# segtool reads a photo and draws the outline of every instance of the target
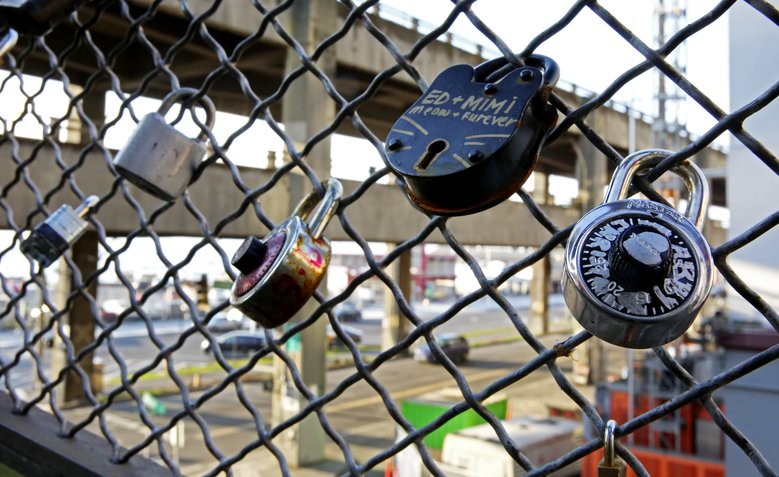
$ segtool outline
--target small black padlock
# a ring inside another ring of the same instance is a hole
[[[39,262],[40,266],[44,268],[48,266],[61,256],[84,232],[89,224],[84,218],[88,215],[100,199],[96,196],[89,196],[78,208],[74,209],[67,204],[63,205],[53,213],[43,222],[34,228],[30,235],[21,245],[21,250],[25,255]]]
[[[389,165],[404,180],[407,193],[413,204],[423,211],[437,215],[452,216],[471,214],[488,208],[506,199],[518,189],[531,174],[545,136],[557,121],[557,112],[547,100],[559,76],[557,64],[548,57],[533,55],[527,58],[525,66],[511,70],[495,81],[489,78],[508,65],[505,59],[492,60],[476,67],[456,64],[440,73],[427,90],[393,125],[385,143]]]
[[[0,0],[0,18],[12,28],[21,34],[30,35],[40,35],[44,33],[87,0]]]

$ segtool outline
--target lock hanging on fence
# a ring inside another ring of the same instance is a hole
[[[39,262],[40,266],[44,268],[48,266],[61,256],[86,230],[88,223],[85,218],[100,199],[96,196],[89,196],[78,208],[74,209],[68,205],[63,205],[53,213],[43,222],[33,229],[30,235],[21,245],[21,251],[29,257]]]
[[[171,201],[181,196],[190,183],[196,179],[195,172],[206,153],[206,133],[203,131],[194,139],[188,137],[166,122],[164,116],[175,103],[193,96],[199,91],[192,88],[182,88],[167,95],[157,111],[147,115],[142,119],[124,147],[114,158],[114,166],[123,177],[145,191],[163,200]],[[197,101],[206,111],[206,126],[212,130],[215,118],[215,106],[208,97],[202,96]]]
[[[404,180],[407,194],[417,208],[436,215],[453,216],[471,214],[488,208],[506,199],[520,188],[532,171],[544,139],[557,120],[557,111],[547,100],[559,76],[558,65],[551,59],[537,54],[527,58],[525,66],[513,69],[497,79],[492,79],[510,66],[504,58],[488,61],[475,68],[469,65],[456,65],[441,72],[427,90],[394,124],[386,140],[385,147],[390,168]]]
[[[330,178],[324,185],[325,190],[324,197],[312,192],[300,202],[290,218],[281,223],[262,240],[250,235],[242,244],[232,258],[232,264],[241,272],[232,285],[230,303],[265,328],[274,328],[286,322],[299,310],[313,294],[321,282],[330,260],[330,241],[321,235],[338,207],[342,193],[342,185],[338,180]]]
[[[615,438],[616,422],[610,419],[606,424],[604,432],[604,457],[598,465],[597,477],[626,477],[627,471],[625,462],[616,454],[615,447]]]
[[[42,35],[87,0],[0,0],[0,18],[18,32],[27,35]]]
[[[603,203],[586,214],[577,222],[568,239],[562,285],[564,299],[574,318],[587,330],[600,339],[626,348],[649,348],[663,345],[681,336],[690,326],[707,298],[714,280],[714,268],[710,249],[701,232],[709,201],[707,181],[700,169],[688,160],[671,169],[684,180],[688,191],[686,217],[667,205],[650,200],[627,199],[632,178],[640,171],[653,167],[673,153],[664,150],[652,149],[637,152],[623,160],[614,172]]]

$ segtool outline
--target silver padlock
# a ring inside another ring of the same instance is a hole
[[[627,473],[626,463],[616,454],[615,447],[615,438],[616,422],[610,419],[606,424],[604,432],[604,457],[598,465],[597,477],[625,477]]]
[[[332,178],[324,183],[325,190],[324,197],[312,192],[299,203],[291,217],[282,222],[261,241],[252,235],[246,239],[233,256],[232,263],[240,272],[231,289],[230,303],[265,328],[274,328],[288,321],[306,302],[313,294],[323,278],[330,260],[330,241],[321,235],[339,205],[343,187],[338,180]],[[318,202],[318,207],[312,212]]]
[[[708,204],[708,187],[706,179],[700,169],[689,161],[685,161],[672,170],[684,180],[688,193],[685,215],[664,204],[648,200],[626,198],[633,177],[640,171],[652,167],[673,153],[664,150],[652,149],[637,152],[625,159],[615,170],[603,203],[586,214],[577,222],[568,240],[562,284],[564,299],[573,316],[585,329],[604,341],[627,348],[649,348],[665,344],[679,337],[689,328],[708,296],[714,280],[714,268],[710,249],[701,232]]]
[[[171,201],[179,197],[193,180],[195,171],[206,153],[206,133],[202,130],[196,139],[189,138],[164,120],[164,116],[173,104],[196,94],[197,90],[190,88],[182,88],[165,96],[157,111],[147,115],[142,119],[124,147],[114,158],[114,166],[122,176],[140,188],[161,199]],[[206,110],[206,126],[211,130],[215,119],[215,108],[213,103],[207,96],[203,96],[196,101]]]
[[[43,222],[34,228],[30,235],[21,245],[21,251],[29,257],[39,262],[40,266],[44,268],[48,266],[61,256],[84,232],[88,226],[88,222],[84,218],[88,215],[99,200],[97,196],[89,196],[78,208],[74,209],[68,205],[63,205],[53,213]]]

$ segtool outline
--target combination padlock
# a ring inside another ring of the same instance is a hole
[[[714,280],[714,271],[711,252],[701,232],[708,204],[708,184],[700,169],[689,161],[685,161],[672,170],[684,180],[688,191],[686,217],[667,205],[644,199],[626,199],[632,178],[641,170],[651,168],[670,155],[670,151],[653,149],[634,153],[618,165],[613,175],[603,203],[586,214],[577,222],[568,240],[562,284],[564,299],[574,318],[593,335],[610,343],[629,348],[648,348],[663,345],[681,336],[690,326],[707,298]]]
[[[286,322],[299,310],[313,294],[321,282],[330,260],[330,241],[321,235],[338,207],[342,193],[342,185],[338,180],[330,178],[324,185],[325,189],[324,197],[313,192],[300,202],[291,216],[276,227],[262,241],[251,235],[242,244],[232,258],[232,263],[240,272],[231,289],[230,303],[265,328],[274,328]],[[318,202],[318,207],[312,212]]]
[[[70,205],[63,205],[53,213],[43,222],[34,228],[30,235],[21,245],[21,251],[29,257],[39,262],[40,266],[44,268],[48,266],[61,256],[84,232],[88,226],[88,222],[84,218],[88,215],[99,200],[97,196],[89,196],[74,210]]]
[[[441,72],[427,90],[393,125],[385,144],[389,165],[395,173],[403,179],[408,197],[417,208],[436,215],[453,216],[471,214],[488,208],[506,199],[518,190],[531,173],[545,137],[557,121],[557,110],[547,101],[559,75],[558,65],[545,56],[533,55],[527,58],[525,66],[513,69],[495,81],[490,79],[509,65],[504,58],[488,61],[475,68],[469,65],[456,65]]]
[[[616,454],[615,447],[615,438],[616,422],[610,419],[605,426],[604,435],[604,457],[598,465],[597,477],[624,477],[628,474],[625,462]]]
[[[0,18],[18,32],[27,35],[42,35],[87,0],[0,0]]]
[[[144,116],[124,147],[114,158],[114,166],[123,177],[140,188],[161,199],[171,201],[179,197],[194,179],[195,172],[206,153],[206,133],[202,130],[196,139],[189,138],[166,122],[164,116],[174,103],[184,100],[196,94],[197,90],[190,88],[182,88],[167,95],[157,111]],[[207,96],[203,96],[196,101],[206,110],[206,124],[209,129],[213,127],[215,116],[215,108],[213,103]]]

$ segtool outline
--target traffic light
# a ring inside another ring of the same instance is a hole
[[[207,275],[203,274],[197,283],[197,306],[199,311],[206,312],[210,309],[208,297],[209,289]]]

